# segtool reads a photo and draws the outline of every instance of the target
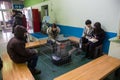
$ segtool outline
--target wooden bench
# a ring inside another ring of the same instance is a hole
[[[42,39],[37,41],[31,42],[26,43],[26,48],[31,48],[35,47],[46,44],[47,43],[47,39]],[[71,36],[67,38],[70,39],[68,40],[79,43],[79,38],[72,36]]]
[[[47,43],[47,39],[42,39],[38,41],[30,42],[26,43],[26,48],[31,48],[35,47],[46,44]]]
[[[35,80],[33,76],[28,68],[26,64],[17,64],[13,62],[12,61],[7,53],[6,53],[2,55],[3,65],[2,72],[2,76],[3,80]]]
[[[104,55],[88,63],[73,70],[62,75],[58,77],[54,78],[54,80],[102,80],[111,73],[120,67],[120,59],[117,59],[110,56]]]

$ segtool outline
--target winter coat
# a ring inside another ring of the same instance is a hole
[[[26,28],[27,27],[27,23],[26,20],[25,15],[20,13],[16,13],[13,17],[13,31],[12,31],[14,34],[14,29],[17,25],[21,25],[25,27]]]
[[[29,57],[34,55],[36,52],[32,49],[26,49],[25,47],[24,34],[26,31],[26,29],[22,26],[16,26],[15,30],[14,37],[10,39],[7,45],[7,51],[10,57],[13,61],[13,62],[18,63],[22,63],[26,62],[29,58]]]

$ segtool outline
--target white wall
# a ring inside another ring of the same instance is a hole
[[[71,25],[76,26],[80,26],[80,27],[84,26],[84,23],[86,19],[91,19],[93,22],[100,21],[104,27],[105,30],[108,31],[113,32],[117,32],[118,30],[118,26],[120,17],[119,16],[120,12],[119,7],[120,9],[120,0],[54,0],[55,2],[54,6],[55,14],[57,15],[56,18],[58,23],[60,24]]]
[[[117,34],[118,30],[119,22],[120,18],[119,13],[120,15],[120,0],[50,0],[46,2],[43,2],[43,3],[33,6],[35,9],[36,7],[40,9],[41,8],[40,6],[45,4],[49,4],[49,11],[51,19],[52,19],[51,22],[57,22],[58,24],[65,25],[69,25],[71,26],[82,27],[86,25],[84,23],[86,19],[89,19],[93,21],[93,23],[97,21],[101,22],[101,25],[102,23],[104,29],[107,31],[112,32],[116,32]]]

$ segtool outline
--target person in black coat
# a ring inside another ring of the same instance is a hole
[[[7,52],[12,60],[14,62],[19,64],[22,63],[26,63],[27,61],[28,65],[28,66],[30,70],[33,74],[39,74],[40,72],[40,70],[35,69],[36,65],[37,65],[38,55],[36,50],[34,49],[26,49],[25,46],[24,35],[26,34],[26,30],[25,27],[18,25],[15,27],[14,36],[14,37],[10,39],[7,45]]]
[[[99,46],[99,45],[103,44],[103,42],[105,38],[105,32],[101,27],[101,23],[100,22],[96,22],[94,25],[94,29],[92,35],[92,36],[89,40],[88,44],[88,48],[87,52],[86,57],[93,58],[94,56],[95,47]]]
[[[12,10],[13,14],[12,16],[13,20],[12,33],[14,33],[14,30],[17,25],[23,25],[22,20],[22,15],[19,11],[15,10]]]
[[[26,28],[27,28],[27,24],[26,19],[24,14],[21,13],[23,12],[16,10],[12,10],[13,14],[12,16],[13,20],[12,33],[14,33],[14,30],[17,25],[20,25],[25,27]],[[27,42],[27,33],[24,37],[25,42]],[[27,31],[26,30],[26,32],[27,32]]]

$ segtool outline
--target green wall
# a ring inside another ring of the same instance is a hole
[[[46,0],[25,0],[24,2],[24,6],[27,7],[37,4],[41,2],[48,1]]]

